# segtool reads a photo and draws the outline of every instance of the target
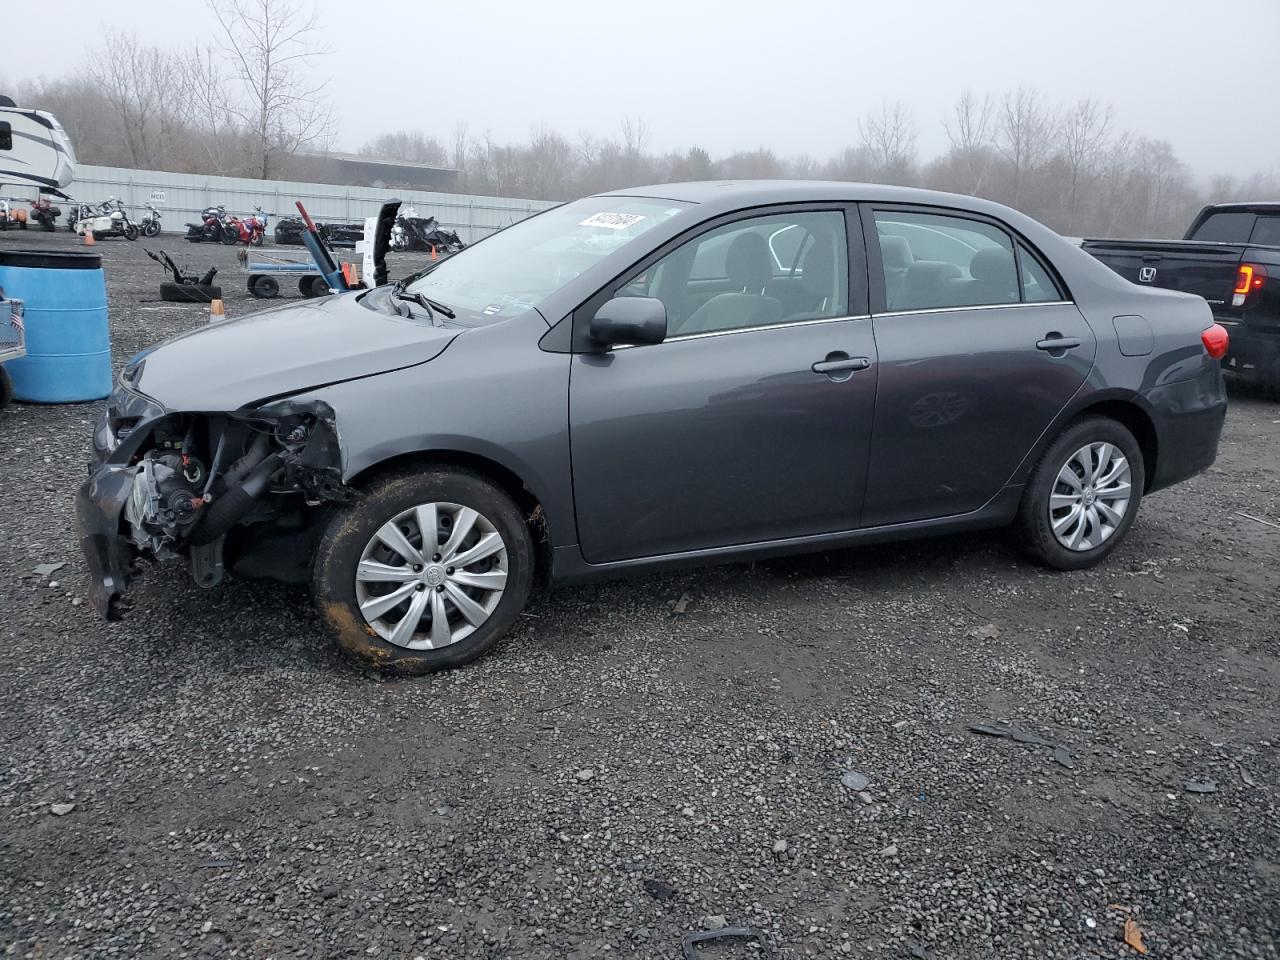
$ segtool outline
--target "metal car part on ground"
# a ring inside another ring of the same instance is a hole
[[[162,267],[172,279],[161,283],[159,291],[160,300],[168,302],[193,303],[208,303],[222,298],[222,288],[213,282],[218,271],[217,267],[211,267],[202,275],[183,272],[167,253],[144,248],[145,253]]]
[[[132,357],[94,429],[92,474],[76,501],[95,608],[112,615],[138,555],[186,559],[198,584],[213,585],[227,573],[310,583],[322,616],[343,651],[374,668],[404,675],[459,666],[489,651],[516,621],[536,582],[569,582],[1012,525],[1028,555],[1050,568],[1073,570],[1099,563],[1123,542],[1145,495],[1195,475],[1214,462],[1226,407],[1220,362],[1228,341],[1200,297],[1134,286],[1030,217],[986,200],[863,183],[671,184],[587,198],[540,213],[404,280],[213,324]],[[1143,343],[1112,323],[1116,316],[1141,320]]]

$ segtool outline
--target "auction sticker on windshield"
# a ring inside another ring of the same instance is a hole
[[[577,225],[587,227],[598,227],[617,230],[625,229],[645,219],[645,215],[620,213],[600,212],[582,221]]]

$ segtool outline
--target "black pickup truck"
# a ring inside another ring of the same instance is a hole
[[[1196,216],[1182,241],[1085,239],[1081,247],[1131,282],[1198,294],[1207,301],[1217,322],[1228,329],[1231,341],[1223,365],[1226,370],[1280,389],[1280,202],[1215,204],[1206,207]]]

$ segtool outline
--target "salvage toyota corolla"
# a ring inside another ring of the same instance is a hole
[[[1086,568],[1116,548],[1133,524],[1143,495],[1198,473],[1214,462],[1226,405],[1219,363],[1228,341],[1202,298],[1133,285],[1040,224],[996,203],[912,189],[868,185],[776,182],[667,185],[589,197],[531,217],[404,281],[217,322],[132,358],[95,429],[92,473],[76,501],[96,608],[112,616],[138,557],[185,558],[197,583],[213,587],[228,573],[310,583],[325,621],[344,650],[377,668],[409,674],[460,665],[488,651],[518,617],[536,581],[564,582],[679,565],[821,550],[864,542],[1011,525],[1032,557],[1056,569]]]

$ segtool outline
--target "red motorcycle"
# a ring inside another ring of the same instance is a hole
[[[255,215],[243,218],[232,216],[227,217],[223,222],[222,242],[229,245],[239,243],[256,246],[261,246],[264,242],[267,225],[267,216],[260,207],[255,207]]]
[[[61,215],[61,209],[57,206],[46,196],[42,196],[38,199],[29,202],[33,209],[30,215],[30,219],[37,223],[46,231],[54,231],[56,218]]]

